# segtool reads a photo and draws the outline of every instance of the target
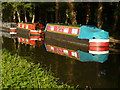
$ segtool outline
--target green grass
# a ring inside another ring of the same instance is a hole
[[[2,61],[1,60],[0,62],[2,62],[2,84],[2,88],[70,88],[75,89],[75,87],[67,85],[68,84],[60,84],[60,85],[57,83],[59,79],[54,77],[52,72],[50,71],[48,71],[44,69],[39,65],[41,64],[36,64],[29,62],[27,62],[27,60],[21,57],[16,55],[12,55],[6,51],[4,50],[3,49],[2,56]]]

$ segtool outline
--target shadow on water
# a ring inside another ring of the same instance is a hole
[[[37,41],[35,40],[36,45],[31,45],[19,42],[18,38],[11,38],[3,37],[3,40],[2,47],[8,50],[13,54],[15,54],[15,53],[26,58],[28,61],[36,63],[41,63],[43,67],[47,67],[49,70],[49,68],[54,72],[56,77],[60,78],[59,84],[60,83],[64,82],[70,85],[79,85],[80,88],[83,88],[87,86],[94,88],[118,88],[119,80],[119,73],[120,69],[119,62],[120,64],[119,57],[120,59],[120,54],[107,54],[101,55],[103,54],[97,55],[93,54],[95,55],[89,53],[89,47],[87,46],[81,46],[73,44],[71,44],[57,40],[49,38],[45,38],[45,40],[44,44],[41,44],[41,41]]]

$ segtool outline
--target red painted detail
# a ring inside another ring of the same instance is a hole
[[[97,46],[99,47],[93,46],[94,47],[90,46],[89,49],[91,51],[108,51],[109,49],[109,47],[105,46],[107,47],[101,47]]]
[[[43,30],[40,34],[44,35],[45,33]]]
[[[109,42],[103,42],[105,43],[99,42],[89,42],[89,46],[109,46]]]
[[[34,30],[39,29],[43,30],[44,26],[42,24],[36,23],[29,24],[25,23],[18,23],[18,27],[27,29]],[[37,24],[38,26],[36,29]]]
[[[10,28],[10,34],[17,34],[17,32],[16,28]]]
[[[30,34],[40,34],[39,31],[35,32],[34,31],[30,31]]]
[[[40,41],[39,44],[39,45],[43,45],[44,43],[44,41],[42,37],[41,40],[38,41]]]
[[[36,46],[36,40],[31,40],[22,38],[18,38],[18,42],[19,42],[31,45]]]
[[[18,38],[18,42],[22,42],[22,39],[20,38]]]
[[[39,40],[40,36],[30,36],[30,39],[33,40]]]
[[[43,30],[44,28],[45,27],[41,24],[39,24],[39,29]]]
[[[46,45],[47,51],[59,54],[61,55],[71,57],[69,58],[79,59],[79,56],[77,51],[74,51],[62,48],[54,46],[48,45]]]
[[[10,29],[10,32],[16,32],[16,29]]]
[[[78,27],[72,27],[68,26],[56,25],[50,25],[48,24],[46,28],[46,30],[60,33],[69,34],[74,35],[78,35],[80,32],[80,28]]]

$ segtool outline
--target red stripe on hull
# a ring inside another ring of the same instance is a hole
[[[18,42],[19,42],[31,45],[35,46],[36,44],[36,40],[32,40],[20,38],[18,38]]]
[[[78,52],[77,52],[70,50],[58,47],[54,46],[46,45],[47,51],[48,51],[59,54],[61,55],[71,57],[69,58],[79,59],[79,57]]]
[[[89,50],[94,51],[108,51],[109,49],[109,47],[89,47]]]
[[[62,34],[63,33],[64,34],[77,35],[80,33],[80,29],[78,27],[64,26],[60,25],[62,26],[58,25],[60,26],[56,25],[47,25],[47,26],[46,30],[54,32],[57,32]]]
[[[109,42],[101,43],[103,42],[89,42],[89,46],[109,46]]]
[[[10,27],[10,32],[16,32],[18,30],[11,28]]]
[[[30,39],[35,39],[37,40],[41,37],[39,36],[30,36]]]
[[[38,32],[30,32],[30,34],[41,34]]]
[[[26,29],[35,30],[37,29],[35,28],[40,29],[44,30],[42,29],[44,28],[42,24],[36,23],[29,24],[27,23],[18,23],[18,27]]]

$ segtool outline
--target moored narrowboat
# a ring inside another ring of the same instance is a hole
[[[109,33],[105,31],[94,26],[82,25],[84,26],[73,26],[65,25],[51,24],[47,24],[45,30],[43,31],[46,31],[46,36],[51,34],[51,37],[56,38],[62,38],[64,41],[64,39],[68,40],[77,41],[79,42],[81,40],[88,40],[90,46],[109,46]],[[70,38],[69,36],[74,36]]]
[[[43,32],[44,26],[42,24],[36,23],[18,23],[17,30],[18,35],[19,34],[23,34],[26,33],[27,35],[36,36],[44,35],[44,30]]]
[[[55,39],[47,38],[45,40],[45,46],[47,51],[52,53],[67,57],[72,58],[76,60],[78,60],[82,62],[98,62],[102,63],[106,61],[108,57],[109,49],[109,47],[100,47],[100,46],[98,47],[94,46],[96,47],[87,46],[89,47],[84,47],[79,45],[67,43],[68,42],[59,41]]]
[[[11,26],[10,30],[10,34],[17,34],[17,31],[15,27],[13,29]]]
[[[16,26],[17,24],[12,22],[8,23],[7,22],[5,23],[4,21],[0,27],[2,27],[2,31],[5,32],[7,32],[12,35],[15,34],[17,34],[17,30],[16,32],[17,29]]]
[[[28,44],[34,46],[36,46],[36,40],[33,40],[22,38],[19,37],[18,40],[19,43],[23,43]]]
[[[34,36],[30,36],[30,38],[26,38],[18,37],[18,42],[21,43],[28,44],[34,46],[39,45],[37,46],[43,45],[44,41],[44,38],[39,37],[37,36],[38,37]]]

